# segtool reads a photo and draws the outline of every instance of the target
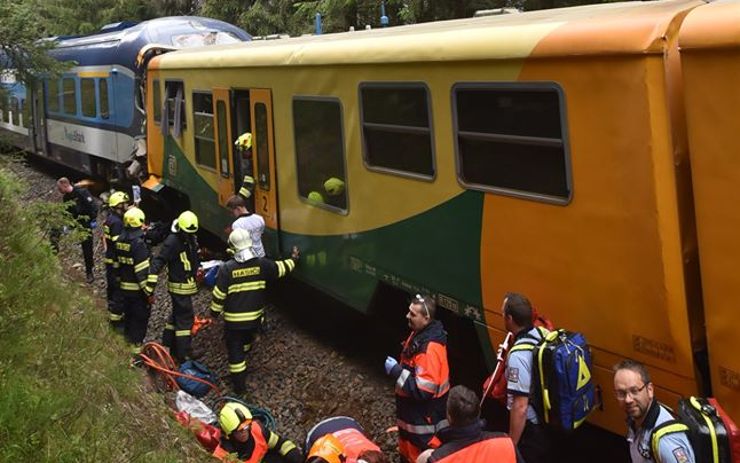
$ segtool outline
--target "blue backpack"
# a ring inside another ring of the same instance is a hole
[[[180,365],[179,372],[185,374],[195,377],[208,382],[212,384],[216,384],[217,379],[206,366],[196,361],[191,360],[187,360]],[[182,390],[197,398],[205,396],[210,390],[212,386],[208,384],[189,378],[178,376],[176,382]]]
[[[515,347],[532,351],[533,357],[532,393],[533,405],[541,422],[549,426],[566,431],[573,431],[582,424],[597,405],[595,387],[592,378],[592,362],[590,350],[584,336],[580,333],[563,330],[548,331],[538,328],[543,339],[526,338]]]

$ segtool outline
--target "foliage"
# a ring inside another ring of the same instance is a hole
[[[142,391],[143,376],[140,371],[128,367],[128,353],[123,341],[108,330],[105,307],[97,305],[75,285],[62,279],[62,270],[38,224],[52,217],[64,217],[63,206],[19,201],[23,186],[8,170],[0,167],[0,257],[3,263],[0,267],[0,461],[72,461],[141,462],[211,461],[211,457],[201,449],[189,432],[167,417],[170,412],[157,395]]]

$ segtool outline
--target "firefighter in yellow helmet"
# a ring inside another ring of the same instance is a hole
[[[242,184],[238,192],[239,195],[253,203],[252,194],[254,190],[255,181],[253,175],[253,164],[252,135],[250,132],[246,132],[238,137],[235,143],[236,148],[241,154],[241,169],[243,177]],[[249,209],[252,210],[251,203]]]
[[[115,250],[115,243],[124,229],[123,216],[130,201],[129,195],[121,191],[115,191],[108,197],[108,211],[103,227],[103,231],[105,254],[106,281],[107,299],[110,325],[116,332],[123,333],[123,314],[124,310],[119,280],[119,265],[116,259]]]
[[[144,240],[145,214],[141,209],[134,207],[126,211],[123,217],[124,229],[115,243],[116,257],[119,267],[120,287],[123,295],[124,313],[124,336],[133,346],[131,351],[135,354],[140,352],[141,345],[145,336],[150,315],[150,301],[151,289],[147,284],[150,262],[150,252]]]
[[[290,258],[274,261],[268,258],[255,257],[249,232],[243,229],[236,229],[229,234],[228,245],[234,257],[220,267],[212,295],[210,310],[212,316],[217,317],[222,314],[224,318],[224,336],[226,344],[229,368],[234,392],[239,395],[245,393],[246,353],[250,348],[255,335],[261,325],[266,304],[266,289],[269,282],[285,276],[294,269],[300,255],[298,248],[294,246]]]
[[[226,402],[219,414],[219,422],[222,432],[220,442],[213,454],[217,458],[224,461],[233,461],[226,458],[233,454],[241,461],[250,463],[271,462],[302,463],[303,459],[299,450],[293,442],[268,429],[259,420],[255,420],[247,407],[237,402]]]
[[[191,345],[191,331],[194,319],[192,296],[198,292],[195,278],[200,263],[198,253],[198,244],[196,234],[198,230],[198,217],[190,210],[181,213],[172,223],[171,232],[164,241],[159,253],[152,261],[147,281],[152,294],[158,281],[158,274],[166,265],[168,269],[168,290],[172,303],[172,312],[162,337],[162,343],[169,348],[175,359],[181,363],[189,357]]]
[[[361,461],[368,463],[389,463],[388,457],[383,453],[377,445],[367,438],[361,425],[351,417],[343,416],[338,416],[323,420],[314,426],[309,432],[306,438],[305,447],[308,451],[306,463],[357,463]]]

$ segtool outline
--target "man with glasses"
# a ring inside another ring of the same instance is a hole
[[[441,322],[434,319],[436,311],[436,302],[429,297],[417,294],[410,303],[406,317],[411,333],[403,344],[399,362],[394,357],[387,357],[385,364],[385,372],[395,380],[395,390],[397,414],[397,422],[399,430],[399,451],[404,461],[414,463],[422,450],[427,449],[439,423],[445,419],[447,394],[449,390],[449,369],[447,357],[447,335]]]
[[[694,463],[696,458],[683,426],[671,426],[677,424],[669,410],[654,399],[654,388],[647,370],[642,363],[628,359],[620,362],[614,368],[614,384],[615,396],[627,416],[628,429],[627,440],[629,444],[632,463]]]

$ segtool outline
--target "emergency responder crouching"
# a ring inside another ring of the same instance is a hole
[[[654,398],[654,390],[648,370],[642,363],[630,359],[619,362],[613,369],[615,397],[627,415],[628,431],[627,437],[632,463],[696,463],[693,449],[686,433],[687,427],[676,423],[671,413]]]
[[[148,278],[149,291],[153,293],[157,283],[159,273],[166,265],[168,270],[168,290],[172,303],[172,312],[168,322],[165,326],[162,341],[165,346],[169,347],[176,360],[181,363],[189,357],[191,346],[191,333],[194,317],[193,306],[191,296],[198,292],[195,278],[199,266],[198,247],[196,234],[198,230],[198,218],[192,211],[184,211],[173,222],[170,233],[165,240],[159,253],[152,261]]]
[[[145,214],[141,209],[134,207],[125,212],[123,217],[124,229],[116,242],[116,256],[119,266],[120,289],[123,295],[124,313],[124,334],[127,340],[133,345],[132,350],[134,354],[140,353],[141,345],[146,334],[150,313],[150,300],[151,290],[147,284],[150,262],[150,252],[143,238],[144,234]]]
[[[388,457],[382,453],[377,445],[367,438],[361,425],[351,417],[339,416],[325,419],[313,427],[307,434],[305,448],[308,452],[306,463],[356,463],[361,460],[367,463],[389,463]]]
[[[484,432],[484,423],[480,418],[480,402],[475,392],[459,384],[451,389],[448,397],[446,414],[449,426],[439,431],[437,436],[441,444],[437,449],[428,449],[419,456],[416,463],[430,463],[434,462],[455,463],[484,463],[488,462],[507,463],[523,463],[523,459],[517,450],[512,440],[505,433],[498,433]]]
[[[243,395],[246,370],[246,352],[250,350],[253,339],[262,322],[266,300],[265,294],[268,282],[285,276],[294,269],[300,254],[298,248],[294,246],[290,258],[278,261],[254,256],[249,231],[238,229],[231,232],[227,243],[235,256],[221,266],[212,295],[211,314],[216,317],[223,313],[225,322],[224,331],[229,366],[234,392]]]
[[[437,430],[437,426],[445,417],[445,407],[449,385],[449,369],[447,357],[447,335],[441,322],[434,319],[436,311],[436,302],[429,297],[417,294],[410,303],[406,317],[411,333],[403,344],[399,363],[394,357],[386,357],[385,370],[395,381],[395,387],[397,422],[399,430],[399,452],[405,461],[414,463],[420,452],[430,447],[429,442]]]
[[[105,255],[107,303],[108,301],[109,321],[111,326],[116,332],[123,333],[124,308],[119,278],[119,264],[116,258],[115,244],[124,228],[123,221],[123,216],[130,201],[129,197],[124,191],[114,191],[108,199],[108,211],[103,228]]]
[[[274,463],[284,462],[289,463],[299,463],[303,461],[301,453],[292,441],[282,438],[276,433],[266,428],[259,420],[255,420],[247,407],[239,403],[233,402],[227,402],[220,411],[219,418],[219,423],[222,430],[222,435],[220,441],[213,454],[217,458],[224,461],[232,461],[226,459],[231,455],[235,455],[240,461]]]

